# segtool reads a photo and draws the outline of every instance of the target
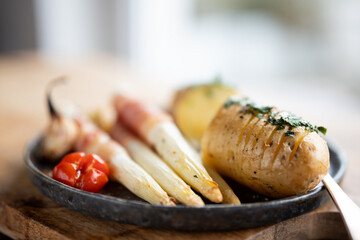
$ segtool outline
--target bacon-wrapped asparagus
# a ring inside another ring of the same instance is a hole
[[[221,202],[223,198],[218,186],[208,174],[201,162],[200,156],[189,145],[173,122],[170,116],[159,109],[142,103],[122,95],[117,95],[114,100],[114,105],[116,109],[118,117],[124,124],[135,132],[141,137],[154,147],[159,154],[175,171],[184,181],[211,201],[216,202]]]
[[[151,203],[156,204],[168,205],[172,206],[175,205],[167,194],[151,176],[141,168],[138,164],[133,161],[122,146],[118,143],[114,141],[104,132],[99,129],[88,120],[82,117],[75,117],[71,118],[60,115],[55,111],[48,94],[48,104],[51,117],[50,125],[44,136],[42,144],[42,151],[45,156],[61,156],[71,149],[88,153],[94,153],[102,157],[108,164],[110,168],[110,176],[121,183],[137,196]]]

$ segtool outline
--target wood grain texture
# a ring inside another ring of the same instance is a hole
[[[148,90],[159,88],[171,90],[171,86],[164,84],[151,86],[151,82],[145,82],[135,74],[129,71],[126,64],[103,56],[64,63],[56,63],[48,61],[35,54],[24,53],[14,55],[0,56],[0,180],[0,231],[5,234],[14,238],[25,239],[168,239],[244,239],[254,237],[267,227],[237,231],[204,233],[188,232],[180,232],[143,228],[109,221],[92,217],[79,213],[58,205],[41,194],[31,183],[27,176],[23,157],[26,144],[43,130],[48,120],[45,109],[44,90],[48,81],[58,76],[65,74],[73,77],[67,87],[57,90],[55,95],[75,102],[82,108],[86,110],[102,105],[107,101],[115,89],[125,90],[134,94],[138,94],[146,99],[150,99],[153,92]],[[342,185],[344,189],[356,203],[360,204],[360,190],[354,182],[360,182],[358,171],[360,163],[355,157],[360,155],[360,150],[355,143],[360,132],[358,127],[349,126],[341,126],[341,130],[335,130],[333,135],[346,150],[349,162],[349,167]],[[152,101],[158,103],[164,103],[164,99],[169,99],[169,91],[162,90],[165,95],[158,94]],[[331,202],[317,211],[336,210]],[[360,112],[351,112],[353,119],[359,119]],[[330,125],[335,126],[339,119],[332,119]],[[291,228],[297,228],[296,224]]]
[[[294,240],[313,239],[349,239],[347,232],[342,220],[340,213],[336,212],[313,212],[308,214],[297,217],[280,223],[267,228],[264,230],[250,237],[249,236],[249,240],[262,240],[290,239]]]

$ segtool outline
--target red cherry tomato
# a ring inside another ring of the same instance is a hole
[[[61,161],[53,170],[53,178],[58,181],[70,186],[86,191],[93,192],[97,192],[101,190],[104,185],[108,182],[109,168],[105,161],[96,154],[90,154],[85,157],[85,153],[80,152],[77,152],[66,155]]]
[[[73,187],[75,186],[77,171],[78,171],[78,167],[76,164],[66,163],[62,163],[58,165],[53,169],[53,178],[56,180],[61,182],[65,184]]]
[[[108,182],[108,178],[107,175],[99,170],[95,169],[91,169],[88,171],[84,173],[86,174],[81,175],[77,182],[76,183],[75,187],[76,187],[85,191],[93,192],[97,192],[100,191],[103,186]]]
[[[104,173],[108,176],[109,174],[109,170],[108,166],[104,160],[97,155],[95,154],[88,154],[83,160],[81,168],[84,169],[85,172],[93,168],[96,169],[97,169]]]

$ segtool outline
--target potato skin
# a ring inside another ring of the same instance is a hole
[[[172,111],[176,123],[185,136],[194,143],[200,144],[201,139],[207,127],[220,108],[228,98],[236,93],[235,90],[227,86],[220,84],[202,84],[178,90],[173,100]]]
[[[258,192],[268,196],[277,198],[290,196],[305,193],[314,188],[322,179],[328,171],[329,167],[329,151],[326,142],[315,132],[311,132],[302,127],[293,128],[291,131],[295,132],[295,137],[285,136],[288,126],[282,130],[276,130],[277,127],[265,121],[268,115],[258,118],[249,113],[240,113],[242,107],[237,105],[221,108],[211,123],[203,136],[201,148],[203,160],[206,164],[210,164],[221,173]]]

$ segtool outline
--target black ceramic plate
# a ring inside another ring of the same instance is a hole
[[[59,204],[74,210],[94,216],[123,223],[147,227],[183,230],[210,231],[242,229],[256,227],[279,222],[311,211],[321,206],[329,200],[329,196],[322,184],[307,194],[280,199],[269,199],[231,181],[229,183],[240,198],[242,205],[236,206],[221,204],[212,204],[207,201],[205,207],[196,208],[179,205],[172,207],[149,204],[135,196],[119,183],[111,182],[97,194],[82,191],[63,184],[52,179],[49,175],[54,165],[49,164],[39,156],[39,143],[42,139],[38,138],[28,145],[25,157],[29,175],[35,186],[45,195]],[[331,165],[330,170],[331,175],[338,183],[344,175],[346,166],[344,157],[333,144],[329,144]]]

